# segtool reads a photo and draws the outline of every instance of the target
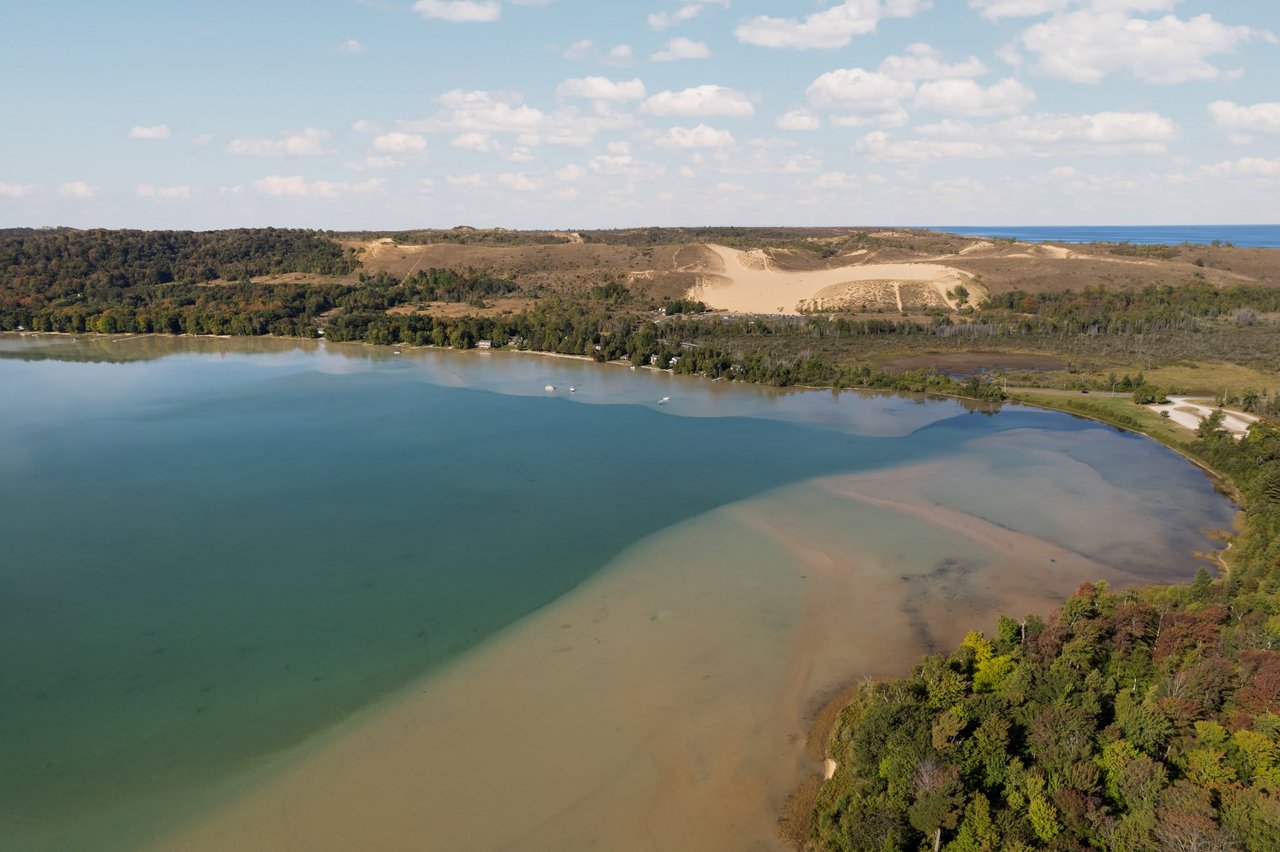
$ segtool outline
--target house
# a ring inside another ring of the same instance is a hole
[[[487,350],[491,350],[493,345],[491,340],[478,340],[476,343],[476,349]]]

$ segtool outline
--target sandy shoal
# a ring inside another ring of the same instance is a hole
[[[998,612],[1038,612],[1085,580],[1118,573],[1043,540],[999,528],[957,509],[898,494],[886,499],[876,478],[840,477],[803,484],[725,507],[647,540],[579,589],[514,626],[444,671],[292,756],[272,779],[154,846],[165,850],[566,850],[772,850],[784,848],[775,823],[790,791],[824,767],[804,750],[808,723],[824,699],[862,677],[901,674],[924,652],[953,646],[971,627],[993,624]],[[906,546],[924,547],[905,570],[896,555]]]

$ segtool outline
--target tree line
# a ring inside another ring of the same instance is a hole
[[[1001,618],[993,637],[972,631],[952,654],[926,657],[907,678],[867,685],[843,713],[831,747],[840,768],[821,793],[815,813],[814,842],[824,850],[1119,850],[1280,850],[1280,426],[1264,422],[1239,442],[1209,424],[1191,451],[1230,477],[1247,507],[1245,525],[1229,552],[1231,571],[1219,580],[1202,569],[1191,584],[1114,593],[1105,583],[1085,584],[1051,617]]]

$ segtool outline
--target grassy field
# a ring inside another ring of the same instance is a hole
[[[1180,394],[1213,397],[1220,394],[1238,396],[1249,390],[1258,391],[1280,392],[1280,373],[1232,363],[1191,361],[1174,363],[1147,370],[1145,374],[1148,381],[1158,386]]]
[[[1175,449],[1183,450],[1196,438],[1196,432],[1179,425],[1142,406],[1136,404],[1127,396],[1115,396],[1041,390],[1009,389],[1010,401],[1076,414],[1134,431],[1139,431]]]

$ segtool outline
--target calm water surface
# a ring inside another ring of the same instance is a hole
[[[363,707],[434,671],[572,590],[624,551],[682,522],[771,493],[776,518],[814,498],[785,488],[838,474],[895,479],[895,471],[927,470],[908,497],[943,506],[962,503],[984,522],[1060,544],[1135,581],[1179,579],[1195,571],[1194,551],[1211,547],[1202,531],[1228,526],[1231,509],[1197,470],[1153,442],[1063,415],[1013,408],[991,415],[948,401],[734,387],[611,366],[504,353],[413,353],[263,342],[9,338],[0,340],[0,721],[0,848],[130,848],[208,805],[218,794]],[[859,525],[844,503],[822,518],[835,550],[866,549],[888,573],[928,575],[952,541],[944,531],[909,535],[913,521],[867,507]],[[821,517],[817,501],[788,527]]]
[[[1280,248],[1280,224],[1262,225],[1188,225],[1166,226],[942,226],[935,230],[965,235],[1002,238],[1030,242],[1090,243],[1094,242],[1173,245],[1188,244],[1208,244],[1216,241],[1244,248]]]

